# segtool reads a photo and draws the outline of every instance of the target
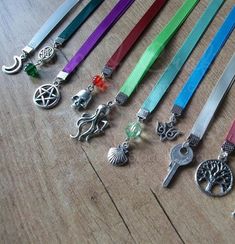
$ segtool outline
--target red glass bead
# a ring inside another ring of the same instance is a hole
[[[101,75],[97,75],[93,78],[93,82],[92,80],[94,86],[96,86],[100,91],[104,91],[107,90],[108,86],[106,82],[105,81],[104,77]]]

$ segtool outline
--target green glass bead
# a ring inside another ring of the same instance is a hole
[[[36,65],[35,65],[32,63],[27,63],[24,68],[24,70],[27,74],[28,75],[34,77],[38,77],[39,75]]]
[[[138,138],[141,134],[142,130],[142,127],[140,122],[131,122],[133,123],[129,123],[125,130],[126,134],[128,139],[134,139]]]

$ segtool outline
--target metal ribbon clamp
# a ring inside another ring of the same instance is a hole
[[[168,186],[175,174],[178,168],[187,165],[191,163],[193,159],[193,148],[197,146],[204,135],[213,117],[221,102],[233,84],[235,80],[235,54],[234,54],[227,67],[223,74],[211,93],[207,101],[199,115],[190,133],[186,142],[179,144],[172,148],[171,153],[171,162],[168,169],[168,173],[166,177],[163,182],[163,187],[168,187]],[[225,192],[227,192],[231,189],[229,184]]]
[[[5,73],[10,74],[14,74],[20,71],[23,63],[31,53],[35,52],[34,51],[42,42],[48,35],[60,22],[69,12],[80,0],[66,0],[50,17],[42,26],[39,30],[33,37],[26,47],[23,48],[22,53],[20,56],[14,56],[14,64],[11,66],[2,66],[2,71]]]
[[[235,6],[233,8],[225,20],[221,27],[217,33],[202,56],[194,70],[187,81],[177,97],[172,108],[171,112],[174,116],[175,119],[165,124],[161,123],[158,124],[157,133],[160,137],[160,139],[165,140],[167,139],[172,140],[176,137],[174,136],[165,136],[170,132],[169,134],[172,135],[171,130],[172,130],[176,133],[180,134],[180,132],[175,126],[177,122],[177,118],[180,117],[185,110],[196,91],[210,67],[231,34],[235,27]],[[215,2],[217,3],[217,1],[212,1]]]

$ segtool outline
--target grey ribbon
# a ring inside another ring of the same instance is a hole
[[[59,23],[67,14],[80,0],[66,0],[49,18],[42,26],[34,36],[28,44],[24,49],[27,53],[30,53],[31,52],[38,47],[41,43],[47,36]],[[28,52],[27,51],[28,49],[30,51]]]
[[[210,123],[215,113],[221,102],[233,84],[235,80],[235,54],[233,54],[233,56],[227,66],[219,81],[218,82],[211,93],[207,101],[199,115],[192,129],[190,134],[199,138],[201,140]]]

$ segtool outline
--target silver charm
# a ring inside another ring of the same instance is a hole
[[[57,85],[53,84],[45,84],[41,86],[35,91],[33,98],[34,103],[38,106],[45,109],[49,109],[55,107],[53,106],[57,105],[60,100],[60,92]]]
[[[121,166],[127,163],[128,161],[128,156],[127,158],[128,150],[129,146],[127,142],[124,142],[124,143],[118,146],[119,147],[114,147],[110,148],[107,156],[108,160],[109,163],[115,166]]]
[[[184,142],[186,143],[175,145],[171,150],[170,154],[171,160],[168,168],[168,172],[163,182],[163,187],[168,187],[178,170],[178,168],[191,164],[193,160],[194,156],[194,154],[192,148],[190,147],[188,142]]]
[[[47,46],[43,48],[39,51],[38,56],[39,61],[41,61],[43,63],[47,63],[51,61],[55,55],[55,49],[53,47]]]
[[[108,127],[109,123],[107,120],[107,115],[109,114],[110,110],[110,105],[102,104],[103,105],[99,105],[94,114],[83,113],[81,117],[78,119],[77,123],[78,131],[76,135],[71,135],[71,138],[78,138],[79,141],[85,140],[88,141],[91,137],[99,135],[104,132],[104,129]]]
[[[20,71],[22,67],[23,63],[23,61],[27,58],[26,53],[24,53],[20,56],[16,56],[12,57],[14,58],[14,64],[11,66],[7,66],[3,65],[2,67],[2,71],[7,74],[14,74]]]
[[[176,118],[174,114],[173,114],[169,122],[162,123],[160,122],[157,123],[156,130],[157,135],[161,136],[160,137],[160,140],[163,141],[169,140],[171,141],[175,139],[177,137],[183,133],[181,131],[175,127],[176,122]]]
[[[81,108],[85,109],[89,103],[92,97],[91,92],[91,91],[87,89],[82,89],[84,90],[79,91],[76,95],[72,97],[72,102],[73,102],[71,106],[76,109],[81,109]]]
[[[232,213],[232,216],[235,220],[235,209]]]
[[[232,188],[233,184],[233,175],[231,170],[224,160],[216,159],[214,160],[208,160],[201,163],[197,169],[195,176],[195,179],[198,186],[202,191],[208,195],[212,196],[219,197],[226,195]],[[215,186],[219,187],[219,192],[217,189],[217,192]]]

